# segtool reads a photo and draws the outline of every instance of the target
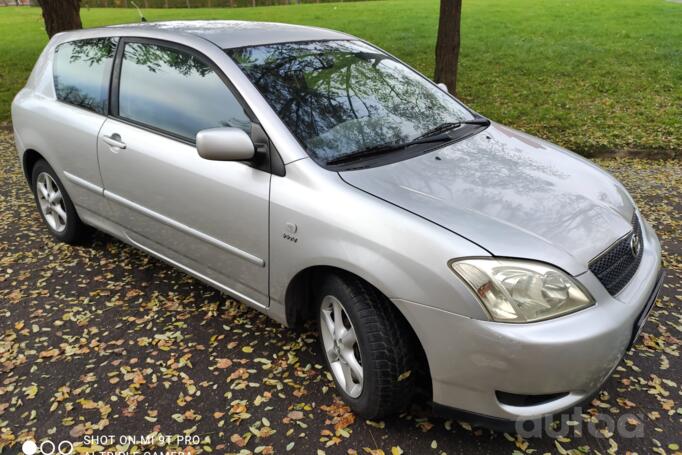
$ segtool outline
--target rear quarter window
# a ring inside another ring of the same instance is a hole
[[[57,99],[63,102],[102,114],[106,114],[107,108],[111,70],[116,49],[117,38],[99,38],[67,42],[56,47],[55,54],[53,72],[54,83]]]

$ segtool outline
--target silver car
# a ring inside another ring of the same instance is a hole
[[[46,226],[59,242],[80,242],[90,225],[163,260],[289,326],[318,320],[321,349],[340,394],[357,414],[373,419],[404,409],[419,389],[425,391],[438,411],[465,411],[474,421],[521,421],[563,411],[590,397],[610,374],[638,336],[662,282],[660,242],[620,183],[587,160],[550,143],[487,120],[392,55],[351,35],[323,29],[272,23],[197,21],[135,24],[62,33],[49,40],[26,85],[13,100],[12,117],[19,158]]]

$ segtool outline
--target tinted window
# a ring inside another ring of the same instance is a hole
[[[136,43],[126,43],[121,70],[119,101],[119,116],[160,129],[193,141],[199,130],[216,127],[238,127],[249,133],[251,128],[250,120],[237,100],[218,75],[202,60],[191,54],[156,45]]]
[[[355,41],[325,41],[321,42],[289,43],[233,49],[227,51],[268,101],[283,121],[313,157],[327,161],[354,151],[370,148],[376,145],[407,142],[445,123],[473,119],[468,110],[419,74],[387,55],[364,43]]]
[[[53,73],[56,96],[61,101],[91,110],[102,114],[106,113],[109,88],[110,74],[117,42],[117,38],[103,38],[77,41],[62,44],[56,47]]]

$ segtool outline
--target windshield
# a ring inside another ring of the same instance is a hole
[[[419,74],[368,44],[357,41],[321,41],[315,42],[283,43],[226,50],[274,109],[311,156],[326,163],[347,154],[389,143],[401,143],[413,140],[445,123],[456,123],[472,119],[473,115],[463,106]]]

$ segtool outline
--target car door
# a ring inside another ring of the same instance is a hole
[[[110,203],[113,220],[123,228],[129,241],[141,248],[157,255],[222,289],[253,304],[268,306],[268,215],[270,174],[247,162],[210,161],[199,157],[194,144],[196,133],[203,129],[225,126],[238,127],[250,134],[253,119],[230,89],[224,77],[214,65],[204,57],[187,48],[153,40],[124,38],[119,47],[115,67],[111,115],[100,130],[98,152],[105,196]]]

